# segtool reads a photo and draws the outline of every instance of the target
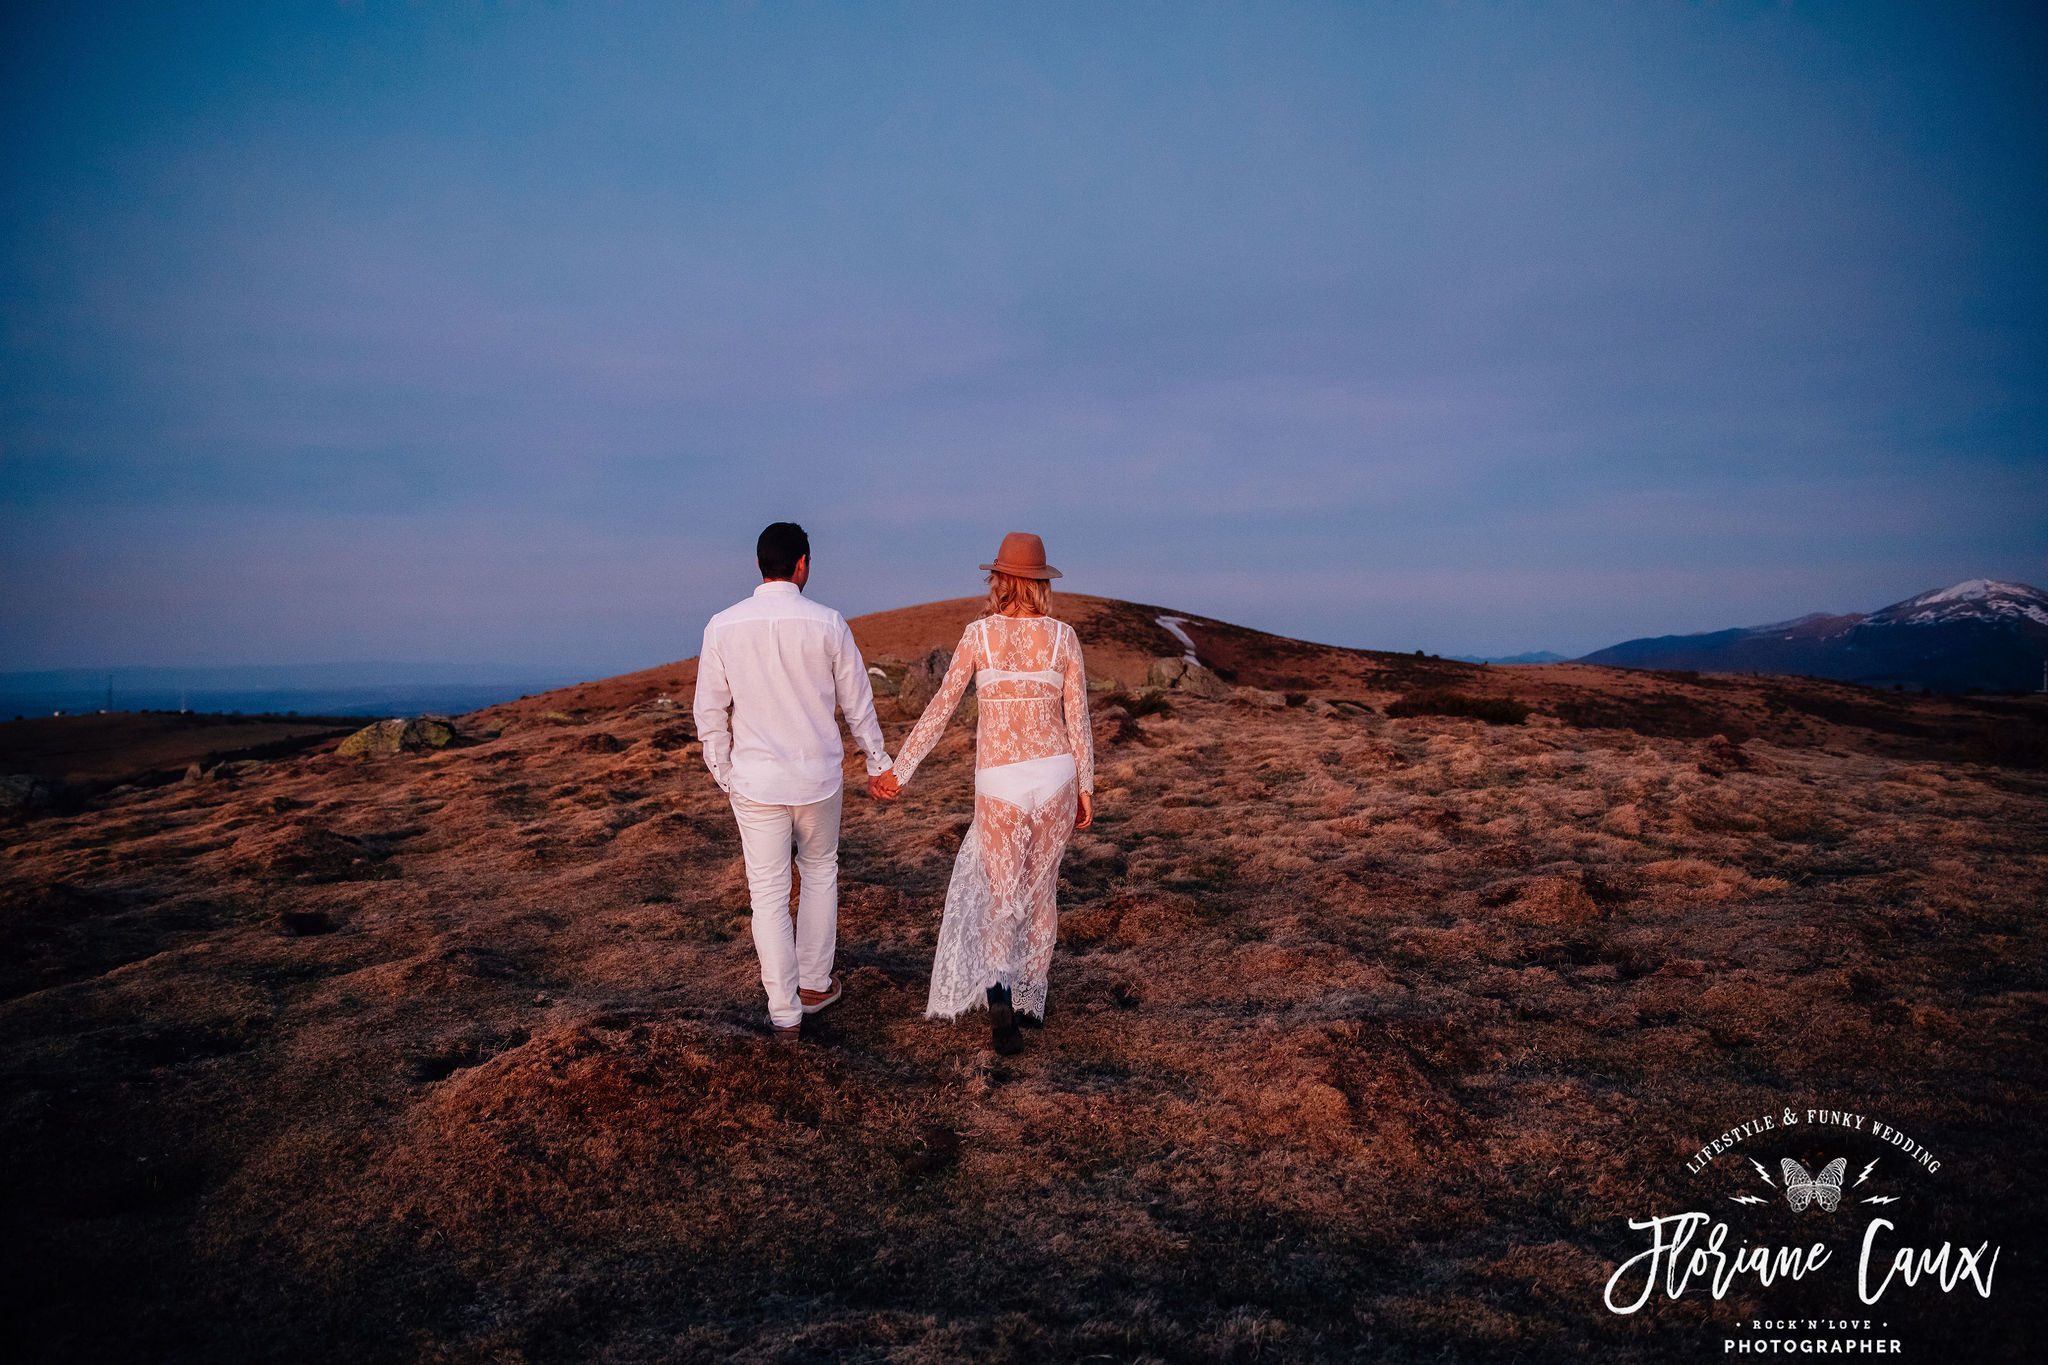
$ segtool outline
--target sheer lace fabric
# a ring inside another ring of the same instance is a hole
[[[941,925],[926,1016],[951,1018],[984,1003],[988,985],[1008,984],[1016,1009],[1042,1017],[1057,926],[1056,894],[1060,862],[1075,819],[1078,792],[1093,792],[1093,771],[1085,676],[1079,643],[1071,627],[1050,617],[995,617],[973,621],[962,636],[942,685],[895,757],[897,780],[906,786],[943,731],[972,678],[978,695],[975,816],[959,850]]]

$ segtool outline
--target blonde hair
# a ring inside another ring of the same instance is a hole
[[[1019,606],[1036,615],[1049,615],[1051,590],[1048,580],[1015,576],[998,571],[991,571],[987,578],[989,589],[983,616],[1003,615]]]

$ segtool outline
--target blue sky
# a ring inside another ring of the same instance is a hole
[[[979,590],[976,568],[1007,529],[1040,530],[1072,589],[1153,601],[1329,642],[1452,653],[1583,652],[1624,638],[1874,607],[1966,577],[2048,582],[2043,388],[2048,386],[2048,41],[2032,7],[1753,4],[272,5],[9,6],[0,64],[0,668],[371,659],[486,660],[605,673],[693,653],[703,617],[749,589],[752,538],[769,519],[803,521],[818,547],[812,594],[850,614]]]

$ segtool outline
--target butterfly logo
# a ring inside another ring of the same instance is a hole
[[[1781,1166],[1787,1200],[1794,1213],[1804,1211],[1810,1202],[1816,1202],[1825,1211],[1831,1213],[1837,1211],[1842,1195],[1842,1185],[1847,1163],[1845,1158],[1837,1158],[1826,1165],[1817,1176],[1811,1173],[1797,1159],[1783,1158]]]

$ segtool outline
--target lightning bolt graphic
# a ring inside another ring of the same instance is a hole
[[[1864,1199],[1860,1202],[1867,1204],[1885,1205],[1897,1201],[1897,1196],[1872,1196]]]
[[[1868,1179],[1872,1171],[1878,1163],[1878,1159],[1873,1159],[1863,1170],[1854,1183],[1858,1187]]]
[[[1735,1195],[1730,1197],[1733,1202],[1746,1205],[1760,1205],[1768,1202],[1762,1198],[1750,1195]]]
[[[1766,1184],[1775,1189],[1776,1187],[1770,1176],[1761,1163],[1752,1158],[1752,1164]]]

